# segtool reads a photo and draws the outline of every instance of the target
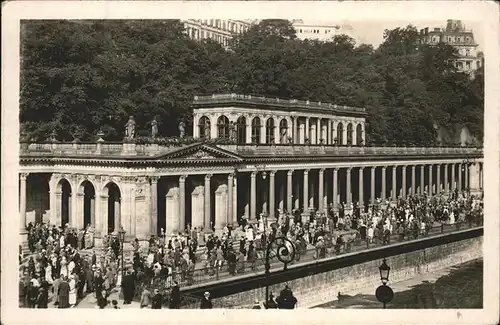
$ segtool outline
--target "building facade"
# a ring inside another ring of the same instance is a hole
[[[479,192],[483,185],[482,165],[483,149],[470,147],[436,148],[402,147],[366,147],[361,142],[364,137],[364,110],[328,104],[230,94],[198,98],[193,102],[194,120],[192,143],[182,142],[168,146],[158,141],[142,144],[126,141],[122,143],[109,143],[101,139],[94,143],[62,143],[55,141],[44,143],[21,142],[20,167],[20,228],[23,235],[28,222],[45,222],[82,228],[89,224],[95,225],[97,246],[104,235],[123,227],[128,241],[137,238],[142,241],[164,229],[168,234],[190,227],[218,232],[226,225],[236,225],[243,215],[252,223],[263,212],[271,222],[281,211],[302,210],[305,218],[310,209],[325,211],[330,207],[337,208],[340,202],[345,202],[349,212],[352,203],[374,204],[377,198],[394,200],[412,193],[437,193],[468,189],[472,192]],[[352,125],[353,134],[338,131],[341,125]],[[342,141],[335,140],[341,133]]]
[[[312,40],[316,40],[320,41],[325,42],[331,41],[334,36],[342,33],[340,25],[323,23],[318,24],[306,23],[302,20],[293,20],[292,24],[296,32],[297,39],[305,40],[307,39]]]
[[[236,35],[241,34],[248,30],[255,21],[249,20],[232,20],[210,19],[196,20],[192,19],[190,20],[182,20],[187,34],[193,40],[211,39],[219,43],[224,47],[228,47],[230,39]]]
[[[472,30],[466,28],[460,20],[453,20],[449,19],[446,28],[434,28],[430,31],[428,27],[420,30],[420,38],[422,43],[427,44],[436,45],[439,43],[444,43],[453,46],[458,50],[459,56],[456,62],[456,67],[461,71],[470,73],[480,68],[483,64],[483,56],[481,52],[477,52],[478,45],[474,38],[474,34]]]

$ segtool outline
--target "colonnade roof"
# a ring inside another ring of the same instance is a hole
[[[193,109],[211,108],[234,107],[264,109],[272,109],[284,111],[294,111],[306,113],[322,113],[331,114],[337,116],[346,116],[365,117],[367,114],[365,108],[347,106],[320,102],[299,100],[295,99],[284,99],[253,95],[233,94],[216,94],[209,96],[195,96],[192,105]]]
[[[123,145],[101,143],[99,148],[96,144],[53,143],[41,144],[29,144],[21,147],[20,164],[41,163],[83,163],[139,165],[225,165],[262,162],[295,162],[299,161],[308,162],[343,162],[389,160],[405,160],[479,158],[484,157],[482,148],[462,147],[447,148],[441,147],[353,147],[294,145],[256,145],[214,144],[202,142],[173,147],[154,145],[123,144]]]

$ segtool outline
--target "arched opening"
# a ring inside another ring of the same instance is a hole
[[[358,124],[356,128],[356,144],[361,146],[364,145],[363,140],[363,129],[361,124]]]
[[[255,117],[252,121],[252,143],[256,144],[259,143],[260,143],[261,135],[261,121],[259,117]]]
[[[229,139],[229,119],[225,116],[223,115],[219,117],[217,122],[218,132],[218,138],[225,139]]]
[[[71,198],[72,192],[70,183],[65,179],[61,179],[58,184],[56,194],[57,202],[59,202],[58,209],[58,216],[62,226],[64,227],[65,225],[70,223],[71,203]]]
[[[286,119],[282,119],[280,122],[279,131],[280,129],[280,143],[282,144],[286,144],[288,141],[288,122]]]
[[[246,118],[243,116],[242,116],[237,119],[237,143],[242,144],[242,143],[246,143]]]
[[[349,123],[347,126],[347,145],[352,145],[353,143],[353,127],[352,123]]]
[[[337,129],[337,143],[338,145],[342,145],[344,143],[343,138],[343,124],[341,123],[339,123]]]
[[[118,230],[120,226],[121,218],[121,195],[120,191],[118,187],[115,183],[109,183],[105,186],[108,190],[107,215],[107,233],[111,233]]]
[[[210,138],[210,120],[208,117],[204,116],[202,116],[199,120],[199,125],[198,123],[200,139],[201,138]]]
[[[83,227],[86,228],[89,224],[95,226],[95,189],[90,181],[84,181],[81,185],[80,189],[80,193],[83,193]]]
[[[26,225],[29,223],[42,223],[50,220],[50,201],[49,194],[50,190],[49,183],[51,174],[39,173],[35,174],[29,174],[26,179],[26,201]],[[22,190],[20,186],[18,190]],[[21,191],[18,195],[22,195]]]
[[[269,117],[266,123],[266,143],[269,144],[274,143],[275,139],[274,136],[275,126],[274,119]]]

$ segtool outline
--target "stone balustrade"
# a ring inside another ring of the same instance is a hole
[[[297,145],[275,145],[263,144],[255,145],[217,144],[218,147],[245,155],[260,155],[269,156],[311,154],[338,156],[368,156],[407,155],[427,155],[431,156],[440,155],[451,155],[449,154],[483,156],[483,148],[473,147],[409,147],[353,146],[313,145],[295,144]],[[88,155],[115,156],[154,156],[169,152],[179,148],[183,145],[144,144],[113,142],[101,142],[82,142],[78,143],[74,142],[69,143],[57,142],[35,143],[21,142],[20,147],[21,155],[33,156],[42,155],[59,155],[84,156]]]

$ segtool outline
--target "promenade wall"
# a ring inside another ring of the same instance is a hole
[[[336,299],[338,292],[345,293],[358,289],[373,286],[374,290],[381,283],[378,268],[383,257],[387,258],[387,264],[391,267],[390,282],[397,282],[410,279],[420,274],[430,272],[459,264],[482,257],[483,227],[472,229],[464,230],[454,233],[376,248],[365,251],[336,256],[325,260],[309,262],[302,265],[292,265],[286,270],[274,272],[266,279],[264,275],[260,275],[200,286],[181,291],[192,296],[201,296],[205,290],[211,292],[215,308],[250,308],[256,299],[263,301],[265,297],[265,290],[266,280],[270,285],[270,291],[277,295],[285,283],[289,284],[298,300],[298,308],[310,308]]]

